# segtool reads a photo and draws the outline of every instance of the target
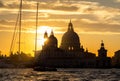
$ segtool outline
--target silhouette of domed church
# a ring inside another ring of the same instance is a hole
[[[105,50],[103,42],[102,41],[101,49],[97,52],[99,52],[99,55],[97,59],[96,56],[94,53],[88,52],[87,48],[86,51],[84,49],[80,42],[79,36],[78,35],[74,30],[73,25],[71,21],[71,19],[68,25],[68,29],[67,32],[65,32],[62,38],[61,44],[59,49],[58,46],[58,41],[56,37],[55,38],[54,34],[52,30],[50,35],[49,37],[46,31],[44,34],[44,39],[46,39],[46,42],[45,40],[43,47],[42,45],[42,50],[40,51],[36,57],[36,65],[39,66],[49,67],[66,68],[75,68],[73,67],[89,68],[96,67],[97,64],[102,62],[100,61],[107,58],[107,50]],[[99,58],[99,56],[101,57],[102,55],[102,58]],[[109,60],[106,60],[106,61],[107,62]],[[100,67],[100,64],[99,65]]]
[[[62,40],[62,42],[60,48],[64,50],[72,50],[76,51],[80,50],[80,42],[79,37],[75,31],[74,33],[73,24],[72,25],[71,20],[69,24],[68,23],[68,28],[67,32],[63,35]]]

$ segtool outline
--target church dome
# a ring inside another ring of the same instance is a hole
[[[73,24],[71,22],[71,20],[68,26],[68,31],[64,34],[62,38],[61,47],[59,47],[65,50],[75,50],[80,49],[80,42],[79,37],[75,31],[74,33]]]
[[[57,47],[57,42],[58,42],[56,37],[54,35],[52,31],[51,34],[49,38],[48,39],[48,45],[52,47]]]
[[[79,38],[76,32],[67,31],[63,36],[62,39],[62,43],[78,43],[79,42]]]

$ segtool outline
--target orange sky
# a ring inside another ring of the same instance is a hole
[[[60,46],[62,36],[67,30],[68,24],[71,18],[74,26],[74,29],[77,33],[79,35],[81,44],[83,45],[86,50],[87,47],[89,51],[97,54],[97,51],[100,47],[101,40],[104,40],[105,46],[105,47],[108,51],[108,56],[113,56],[115,51],[119,50],[120,42],[119,43],[120,37],[120,4],[119,6],[120,2],[119,0],[43,0],[36,0],[39,1],[39,18],[38,37],[38,48],[36,49],[40,50],[41,48],[42,43],[41,43],[44,31],[48,31],[49,32],[52,28],[57,38],[59,43],[58,46]],[[7,0],[0,0],[0,52],[1,50],[3,54],[5,54],[9,55],[10,44],[12,39],[13,31],[15,26],[15,22],[17,18],[17,16],[19,5],[19,0],[11,0],[13,1]],[[35,31],[35,23],[36,1],[34,0],[24,0],[23,3],[22,22],[22,37],[21,50],[25,52],[25,53],[29,53],[33,54],[34,47]],[[13,50],[16,51],[15,49],[18,49],[18,40],[15,40],[15,45]]]

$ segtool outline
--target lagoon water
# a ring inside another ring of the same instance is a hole
[[[56,72],[38,72],[34,71],[31,69],[0,69],[0,81],[120,81],[120,69],[58,69],[58,71]]]

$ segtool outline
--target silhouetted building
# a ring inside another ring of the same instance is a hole
[[[44,39],[47,41],[45,41],[43,46],[42,49],[37,57],[36,65],[40,66],[51,67],[66,68],[64,67],[71,68],[76,67],[83,68],[87,68],[102,67],[100,68],[106,67],[110,67],[111,61],[112,60],[108,57],[107,56],[107,51],[104,47],[104,43],[102,41],[101,46],[101,47],[98,51],[98,57],[96,58],[95,54],[94,54],[90,52],[89,53],[87,48],[85,52],[85,50],[81,44],[80,41],[78,34],[74,31],[73,25],[71,21],[70,22],[68,25],[68,29],[67,32],[65,32],[62,38],[62,41],[59,49],[57,46],[58,44],[57,38],[54,35],[53,30],[50,35],[49,37],[46,31],[44,34]]]
[[[51,31],[51,33],[49,37],[48,38],[47,32],[45,32],[44,37],[45,41],[42,49],[44,50],[49,49],[56,49],[58,44],[58,40],[57,39],[54,35],[53,31]]]
[[[83,47],[80,42],[79,36],[77,34],[74,30],[72,22],[70,21],[69,25],[68,23],[68,28],[67,32],[63,35],[61,45],[59,49],[57,46],[58,42],[56,36],[55,38],[54,34],[52,30],[50,37],[49,35],[49,38],[47,32],[44,33],[44,39],[46,39],[46,41],[45,41],[41,51],[40,52],[37,58],[37,65],[51,67],[95,67],[96,62],[96,58],[95,54],[88,52],[88,50],[85,51]]]
[[[120,50],[119,50],[117,51],[116,51],[112,59],[112,63],[114,67],[120,68]]]
[[[103,41],[101,43],[101,47],[98,51],[98,55],[96,65],[98,68],[110,68],[111,66],[111,58],[109,57],[107,57],[107,50],[105,49]]]
[[[98,57],[101,58],[106,58],[107,56],[107,51],[104,47],[104,44],[102,39],[101,46],[101,47],[98,51]]]

